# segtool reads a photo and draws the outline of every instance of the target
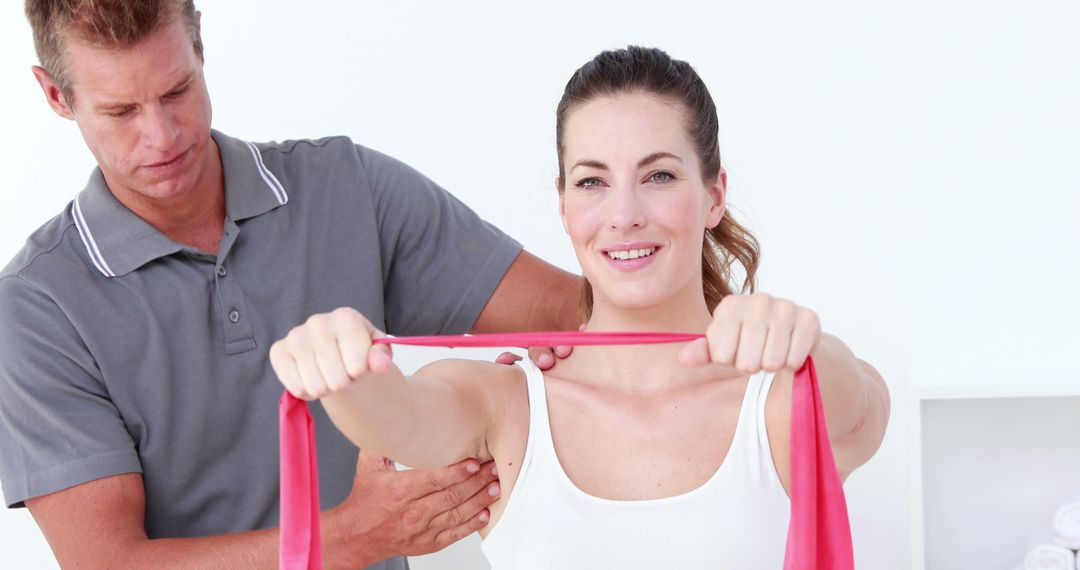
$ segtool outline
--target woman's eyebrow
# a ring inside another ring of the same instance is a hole
[[[679,157],[671,153],[661,151],[652,153],[639,161],[636,167],[640,168],[664,158],[670,158],[678,161],[681,163],[685,162]],[[589,159],[578,160],[571,168],[571,171],[578,167],[588,167],[603,170],[608,170],[608,166],[604,163],[597,160]]]
[[[588,159],[578,160],[571,168],[571,171],[579,167],[587,167],[599,169],[604,170],[609,170],[606,164],[602,162],[596,160]]]
[[[680,157],[670,153],[660,151],[662,152],[656,152],[649,155],[639,161],[637,166],[640,168],[663,158],[673,158],[681,163],[684,162]]]

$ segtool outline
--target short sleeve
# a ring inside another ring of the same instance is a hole
[[[520,245],[494,226],[488,223],[448,192],[412,168],[390,157],[363,147],[358,147],[373,199],[383,264],[387,332],[400,335],[431,334],[462,334],[470,330],[507,270],[522,249]]]
[[[0,478],[6,503],[10,507],[21,507],[26,499],[48,494],[103,477],[142,471],[132,439],[108,394],[94,360],[74,328],[57,304],[34,285],[17,276],[8,276],[0,280]]]

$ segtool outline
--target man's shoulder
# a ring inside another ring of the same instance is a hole
[[[267,165],[276,166],[283,171],[310,176],[311,174],[336,177],[349,170],[365,174],[368,178],[385,174],[396,174],[404,171],[413,172],[412,168],[396,158],[367,146],[358,143],[348,136],[341,135],[312,139],[290,139],[257,143],[253,143],[260,153]]]
[[[70,203],[62,211],[44,223],[29,236],[23,246],[7,264],[0,271],[0,280],[7,280],[11,278],[20,278],[25,281],[36,281],[43,275],[67,267],[78,270],[86,268],[81,260],[73,256],[70,241],[79,239],[70,212]]]
[[[63,307],[86,300],[90,282],[98,276],[79,255],[82,244],[67,209],[49,220],[30,235],[24,245],[0,272],[0,321],[10,326],[0,336],[0,350],[7,351],[34,337],[32,330],[61,334],[61,329],[69,318]]]
[[[306,154],[326,154],[354,152],[356,146],[350,137],[343,135],[334,135],[320,138],[290,139],[280,141],[254,142],[255,146],[264,154],[273,153],[288,155],[302,156]]]

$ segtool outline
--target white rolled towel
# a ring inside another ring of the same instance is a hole
[[[1080,549],[1080,498],[1075,498],[1057,509],[1052,522],[1052,529],[1055,535],[1054,541],[1061,545],[1074,550]]]
[[[1037,546],[1028,552],[1023,565],[1023,570],[1077,570],[1077,560],[1076,555],[1072,550],[1057,544],[1046,543]]]

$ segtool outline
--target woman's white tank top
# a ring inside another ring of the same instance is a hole
[[[519,362],[527,377],[530,412],[529,434],[521,470],[500,520],[482,543],[482,549],[493,570],[654,569],[780,569],[783,562],[791,504],[781,484],[772,459],[765,424],[765,401],[774,375],[762,372],[749,378],[730,450],[717,471],[700,487],[676,496],[646,500],[611,500],[592,496],[577,488],[562,469],[552,441],[543,373],[526,358]]]

